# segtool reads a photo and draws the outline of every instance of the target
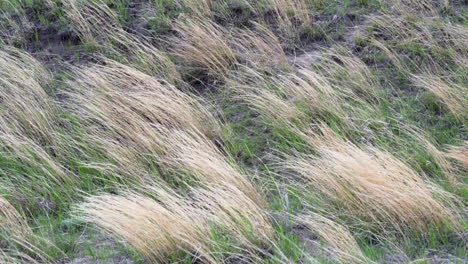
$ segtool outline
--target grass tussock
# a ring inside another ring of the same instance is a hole
[[[439,98],[447,107],[454,115],[463,120],[467,120],[467,115],[468,110],[466,104],[468,99],[462,95],[466,94],[467,89],[460,84],[455,83],[450,81],[445,81],[437,75],[431,74],[425,74],[417,75],[413,76],[413,82],[419,87],[426,89],[431,92]]]
[[[272,31],[262,24],[256,23],[254,30],[244,29],[235,31],[232,36],[232,40],[230,44],[240,62],[248,65],[253,68],[263,71],[273,71],[280,70],[289,71],[291,67],[288,62],[280,41],[276,35]]]
[[[285,164],[286,168],[294,172],[308,183],[310,187],[323,194],[325,198],[330,200],[347,215],[353,216],[366,223],[366,227],[390,237],[406,237],[410,231],[425,234],[428,228],[433,225],[441,227],[448,224],[455,228],[459,228],[461,219],[457,212],[459,204],[453,196],[428,180],[424,175],[420,175],[407,165],[390,154],[371,146],[359,147],[349,142],[343,141],[332,135],[325,135],[325,137],[317,137],[308,142],[314,142],[318,156],[302,155],[288,158]],[[334,133],[326,130],[322,130],[326,133]]]
[[[164,136],[159,128],[196,130],[213,139],[219,137],[219,124],[208,109],[195,98],[184,93],[172,86],[133,68],[108,60],[105,66],[98,66],[87,68],[75,69],[74,74],[78,77],[69,84],[75,89],[67,93],[70,100],[70,106],[77,115],[81,116],[83,124],[87,131],[87,138],[96,144],[110,159],[115,161],[117,166],[128,175],[146,175],[146,167],[151,166],[151,160],[161,156],[170,145],[162,140]]]
[[[161,160],[167,167],[163,169],[175,173],[181,173],[192,176],[207,183],[223,184],[228,183],[234,185],[253,201],[260,206],[266,206],[262,197],[251,182],[240,171],[216,146],[212,141],[195,131],[166,131],[164,139],[168,144],[166,151]]]
[[[463,230],[465,223],[466,126],[467,16],[460,1],[401,0],[383,1],[264,0],[258,1],[166,0],[162,1],[56,0],[38,1],[0,0],[0,186],[0,263],[126,262],[171,263],[383,263],[419,260],[455,262],[467,258]],[[87,223],[107,232],[90,232]]]
[[[370,114],[375,112],[374,106],[369,102],[377,102],[378,94],[381,88],[371,76],[369,69],[358,59],[351,56],[340,55],[330,50],[323,57],[316,70],[306,69],[299,69],[296,73],[280,72],[272,76],[253,69],[244,67],[244,72],[233,77],[234,80],[229,83],[232,90],[239,95],[239,99],[247,104],[270,120],[300,131],[312,120],[310,116],[326,118],[331,117],[339,118],[351,128],[357,128],[360,121],[369,120]]]
[[[329,253],[330,253],[336,256],[338,260],[344,263],[348,262],[351,263],[369,263],[370,260],[365,257],[360,248],[357,242],[349,230],[344,226],[332,220],[318,214],[312,214],[310,215],[302,215],[297,217],[297,221],[303,224],[322,240],[330,247]]]
[[[202,189],[192,188],[188,197],[183,196],[162,187],[147,187],[145,193],[155,196],[157,201],[142,194],[127,192],[120,196],[110,195],[105,195],[88,198],[86,203],[80,205],[79,210],[85,213],[84,219],[92,222],[127,241],[144,256],[147,261],[158,263],[167,261],[170,256],[179,253],[185,253],[209,263],[219,263],[223,260],[217,258],[228,252],[213,252],[214,239],[213,234],[219,229],[233,237],[234,247],[243,246],[240,254],[248,256],[249,251],[254,250],[271,236],[271,227],[268,220],[257,205],[234,186],[228,185],[210,185]]]
[[[45,90],[45,88],[50,80],[50,75],[39,62],[26,53],[17,49],[7,47],[0,50],[0,64],[5,65],[0,72],[0,98],[2,105],[0,120],[0,130],[4,133],[12,133],[27,136],[37,141],[41,141],[45,143],[51,143],[53,140],[53,121],[51,116],[53,112],[53,104]]]
[[[175,29],[178,34],[178,38],[171,41],[174,43],[173,53],[187,64],[187,66],[195,71],[200,71],[221,79],[226,75],[230,67],[236,60],[235,55],[230,47],[227,40],[228,36],[225,29],[209,20],[196,18],[183,18],[178,20]]]
[[[5,250],[0,248],[0,260],[4,263],[42,263],[47,260],[47,256],[38,248],[34,244],[34,235],[32,230],[28,224],[26,218],[15,209],[7,200],[0,196],[0,236],[2,243],[8,243],[9,248]]]
[[[468,157],[467,159],[468,153],[468,142],[465,141],[462,146],[450,146],[449,150],[445,153],[445,156],[451,159],[453,159],[460,163],[466,168],[468,165]]]

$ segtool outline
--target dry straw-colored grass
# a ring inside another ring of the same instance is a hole
[[[372,77],[369,69],[358,59],[352,56],[341,55],[337,53],[332,50],[326,50],[320,63],[315,70],[305,69],[299,69],[295,72],[276,72],[273,76],[249,67],[240,67],[241,71],[234,73],[228,85],[231,90],[238,95],[238,98],[260,113],[266,118],[294,130],[300,130],[314,120],[331,115],[340,118],[350,129],[363,130],[362,123],[376,117],[375,103],[378,102],[378,94],[381,89]]]
[[[224,252],[213,252],[214,241],[212,235],[214,230],[220,228],[234,239],[234,245],[241,245],[245,255],[256,250],[271,236],[272,232],[270,223],[256,204],[235,187],[231,185],[209,185],[202,189],[192,188],[189,196],[183,196],[159,186],[148,187],[144,192],[148,195],[155,196],[156,200],[142,194],[133,192],[126,192],[119,196],[113,195],[103,195],[88,198],[86,203],[80,205],[79,210],[84,213],[84,219],[97,225],[117,236],[124,239],[144,256],[146,260],[155,263],[164,263],[169,256],[183,252],[210,263],[218,263],[222,262],[214,256]]]
[[[339,139],[329,129],[322,127],[322,136],[311,136],[310,142],[318,152],[318,156],[304,155],[290,156],[285,163],[286,168],[292,171],[308,183],[311,188],[342,209],[342,214],[356,217],[367,224],[371,230],[386,234],[389,238],[396,237],[406,237],[409,232],[418,232],[423,235],[431,225],[442,226],[447,223],[456,228],[460,226],[460,219],[456,210],[459,205],[456,198],[428,180],[424,175],[420,175],[407,165],[390,154],[374,147],[370,146],[359,147],[349,142]]]
[[[343,263],[370,263],[370,260],[365,257],[354,237],[346,227],[330,219],[315,213],[311,213],[310,215],[300,215],[296,217],[296,221],[304,225],[316,236],[326,243],[330,248],[329,253],[334,256]]]
[[[135,69],[109,60],[105,60],[105,66],[97,66],[77,68],[73,71],[77,77],[70,84],[72,90],[67,93],[70,101],[69,105],[81,119],[87,131],[87,137],[98,146],[128,175],[145,175],[145,165],[166,151],[164,150],[171,147],[162,139],[163,135],[159,127],[174,129],[196,130],[208,137],[215,139],[219,137],[220,129],[217,121],[207,107],[203,106],[197,99],[180,91],[175,87]]]
[[[0,196],[0,239],[6,239],[5,241],[10,244],[10,248],[6,249],[0,248],[0,261],[5,261],[1,263],[45,263],[47,260],[47,256],[33,244],[35,238],[32,230],[29,226],[25,217],[21,214],[4,198]],[[13,247],[13,244],[20,246],[20,249]]]
[[[450,146],[449,150],[445,153],[446,157],[453,159],[457,161],[466,167],[464,168],[468,167],[468,141],[464,141],[462,146]]]
[[[248,65],[253,68],[263,71],[275,71],[282,70],[289,71],[291,67],[288,63],[286,55],[279,40],[273,32],[265,26],[254,22],[255,28],[254,30],[246,29],[240,29],[233,31],[230,44],[240,62]]]
[[[204,182],[218,184],[223,184],[227,183],[235,186],[245,194],[249,198],[260,206],[265,206],[265,202],[254,186],[226,156],[220,151],[216,145],[207,138],[196,131],[173,131],[167,130],[162,133],[164,140],[167,144],[166,152],[160,160],[166,167],[162,169],[168,172],[181,173],[185,175],[190,175]]]
[[[149,74],[164,78],[166,82],[173,83],[178,83],[181,78],[173,62],[161,51],[152,45],[150,40],[138,34],[132,34],[123,29],[119,22],[118,18],[114,11],[108,7],[108,5],[101,0],[95,1],[64,0],[63,2],[67,16],[74,22],[73,25],[74,30],[87,45],[91,45],[101,49],[101,53],[113,57],[118,57],[125,60],[134,67]]]
[[[300,0],[260,0],[262,1],[257,1],[252,4],[253,9],[259,14],[266,12],[272,11],[274,19],[275,19],[279,29],[283,35],[287,38],[294,39],[298,37],[298,32],[306,26],[312,26],[312,16],[310,10],[311,4],[315,4],[314,1]]]
[[[412,78],[413,83],[417,86],[428,90],[438,97],[447,107],[453,114],[463,121],[468,119],[468,89],[460,84],[458,84],[449,80],[445,80],[435,74],[426,73],[424,74],[413,75]]]
[[[0,63],[2,66],[0,70],[0,101],[2,104],[0,119],[0,132],[26,135],[37,142],[48,143],[52,143],[54,136],[53,121],[51,116],[54,111],[51,100],[44,89],[50,79],[50,74],[39,62],[26,53],[17,49],[9,47],[3,47],[0,51]]]
[[[212,8],[214,4],[212,0],[182,0],[182,3],[195,15],[201,17],[210,17],[210,19],[213,15],[212,10]]]
[[[0,181],[11,187],[30,186],[31,191],[30,195],[34,195],[36,188],[50,190],[48,183],[52,182],[59,185],[72,181],[73,177],[63,166],[58,163],[51,152],[59,153],[58,149],[60,138],[58,132],[58,109],[51,97],[44,91],[50,80],[50,73],[36,60],[24,52],[10,47],[3,47],[0,51],[0,64],[5,66],[0,69],[0,151],[5,163],[4,171],[10,175],[9,179],[3,177]],[[8,164],[21,164],[22,167],[9,166]],[[41,187],[37,187],[37,182],[44,183]]]
[[[463,69],[468,57],[467,41],[468,37],[468,31],[465,27],[442,22],[442,18],[434,11],[429,11],[434,14],[414,21],[414,15],[406,14],[401,10],[394,14],[383,14],[371,16],[370,20],[376,27],[375,39],[370,38],[372,44],[384,52],[387,56],[401,72],[409,76],[415,86],[426,89],[438,97],[456,117],[462,121],[466,120],[466,104],[467,100],[465,85],[456,79],[457,72],[456,68]],[[411,55],[398,50],[408,45],[412,46],[417,45],[426,52],[427,60],[424,64],[411,60]],[[422,9],[435,10],[428,1],[421,1]],[[404,6],[412,6],[418,2],[413,1],[399,3]],[[451,54],[457,54],[453,58]]]
[[[4,198],[0,196],[0,229],[6,230],[11,236],[23,239],[27,239],[28,237],[32,235],[32,231],[27,223],[25,218]]]
[[[235,55],[229,45],[227,38],[229,37],[226,29],[207,19],[183,17],[176,21],[175,30],[179,36],[171,41],[174,45],[173,49],[173,53],[191,69],[205,72],[215,77],[223,79],[229,70],[231,65],[236,61]]]

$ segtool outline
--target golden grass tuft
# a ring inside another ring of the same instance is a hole
[[[468,89],[460,84],[458,84],[449,80],[445,80],[435,74],[425,73],[425,74],[412,75],[412,80],[416,86],[426,89],[431,92],[439,98],[447,107],[454,115],[463,121],[468,120],[468,97],[467,95]]]
[[[318,156],[304,155],[290,156],[285,163],[286,168],[292,171],[309,184],[310,188],[320,193],[341,209],[343,215],[350,215],[364,221],[370,230],[386,234],[390,237],[406,237],[409,232],[418,232],[423,235],[432,224],[441,227],[448,223],[457,229],[460,225],[460,219],[456,210],[459,205],[456,198],[431,182],[423,175],[419,175],[410,167],[390,154],[371,146],[359,147],[349,142],[339,139],[328,129],[322,127],[323,136],[313,136],[309,141],[318,152]]]
[[[161,128],[163,140],[167,143],[166,151],[160,160],[164,166],[163,171],[179,174],[189,175],[205,183],[222,184],[230,184],[235,186],[253,201],[260,206],[265,206],[265,202],[254,186],[245,175],[241,173],[239,168],[228,159],[225,154],[220,151],[216,145],[207,138],[196,131],[166,130]]]
[[[113,195],[103,195],[88,198],[86,203],[80,205],[78,210],[84,213],[84,220],[94,223],[120,238],[124,239],[144,256],[146,260],[155,263],[164,263],[169,256],[179,253],[185,253],[209,263],[221,263],[215,256],[224,252],[213,252],[214,241],[212,235],[215,229],[220,228],[233,238],[236,245],[241,245],[245,255],[253,251],[271,236],[271,226],[259,207],[251,200],[235,187],[230,185],[209,185],[202,189],[191,188],[190,195],[186,197],[159,186],[147,187],[144,193],[154,196],[156,200],[135,192],[126,192],[119,196]]]
[[[306,226],[313,234],[317,236],[331,248],[330,253],[333,255],[343,263],[368,263],[371,261],[365,257],[354,237],[346,227],[330,219],[315,213],[311,213],[310,215],[300,215],[296,217],[296,221]]]
[[[227,39],[229,36],[224,28],[207,19],[182,17],[175,23],[175,30],[178,34],[178,37],[172,40],[174,46],[172,51],[174,55],[187,64],[190,69],[205,72],[215,77],[223,79],[229,70],[231,65],[236,61],[235,55],[230,47]]]
[[[67,93],[70,107],[80,117],[87,131],[87,137],[91,141],[110,157],[123,172],[128,175],[142,175],[147,174],[145,168],[152,163],[170,147],[164,140],[159,127],[170,129],[196,130],[214,140],[218,138],[220,134],[219,124],[207,107],[202,105],[197,99],[180,91],[175,87],[135,69],[109,60],[105,60],[105,66],[97,66],[77,68],[72,71],[78,77],[69,83],[73,89]]]
[[[54,110],[52,101],[43,88],[47,86],[50,79],[50,74],[39,62],[26,53],[17,49],[10,47],[3,47],[0,51],[0,64],[3,65],[0,71],[0,101],[3,105],[0,109],[0,131],[1,133],[26,135],[37,142],[52,144],[54,136],[54,127],[52,117]]]

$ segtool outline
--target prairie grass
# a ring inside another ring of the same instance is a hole
[[[460,220],[457,210],[459,203],[452,195],[429,181],[424,175],[419,175],[405,163],[378,149],[370,146],[360,148],[348,142],[341,141],[334,135],[326,135],[322,137],[312,138],[309,142],[313,141],[319,157],[307,155],[287,158],[285,165],[287,169],[294,171],[309,184],[310,188],[315,189],[327,198],[336,203],[338,207],[345,211],[344,215],[354,216],[365,222],[367,227],[371,230],[383,233],[387,236],[405,237],[409,230],[423,234],[433,224],[441,226],[447,223],[457,228],[460,224]],[[334,133],[325,129],[321,129],[326,133]]]
[[[164,262],[178,252],[190,255],[197,259],[211,263],[219,263],[223,259],[217,259],[217,255],[231,252],[213,252],[214,240],[213,236],[217,229],[221,228],[229,236],[233,236],[232,246],[242,246],[240,254],[247,256],[250,251],[254,251],[271,237],[271,227],[269,221],[255,202],[251,200],[235,187],[230,185],[208,185],[203,188],[191,188],[189,197],[184,197],[161,186],[146,187],[144,191],[146,195],[133,192],[126,192],[119,196],[113,195],[105,195],[88,198],[86,203],[80,205],[78,209],[85,214],[84,219],[97,225],[126,240],[144,256],[149,262]],[[147,196],[155,196],[157,200]]]
[[[180,80],[180,76],[173,62],[162,52],[157,48],[151,44],[149,39],[139,34],[131,34],[123,29],[119,21],[117,14],[111,9],[102,0],[96,1],[88,1],[82,2],[74,0],[66,0],[62,1],[66,14],[73,23],[73,29],[80,37],[84,43],[90,47],[96,47],[102,49],[101,54],[111,58],[121,60],[148,74],[155,74],[164,78],[167,82],[174,83]]]
[[[74,88],[65,94],[70,98],[69,106],[81,119],[86,130],[86,139],[94,143],[97,148],[108,157],[109,164],[101,167],[105,171],[114,168],[119,172],[129,176],[146,177],[149,169],[154,168],[156,160],[172,147],[164,138],[170,132],[161,130],[161,128],[170,129],[195,130],[214,140],[219,138],[220,128],[217,120],[213,117],[212,113],[195,98],[180,91],[172,85],[159,80],[135,69],[110,60],[106,60],[106,66],[96,66],[89,68],[76,68],[73,72],[76,77],[69,85]],[[90,163],[89,166],[95,166],[99,169],[99,164]]]
[[[5,65],[0,73],[1,75],[1,88],[2,114],[0,118],[1,127],[0,128],[3,133],[11,132],[24,135],[28,135],[36,141],[47,143],[51,143],[53,136],[53,122],[52,118],[53,110],[53,105],[45,89],[50,79],[50,75],[39,62],[26,53],[17,49],[11,48],[6,48],[1,50],[0,64]]]
[[[196,71],[201,71],[218,78],[223,78],[228,72],[230,67],[235,61],[235,56],[229,45],[227,38],[229,38],[225,29],[217,25],[210,20],[199,18],[182,18],[176,22],[175,30],[179,34],[178,39],[171,40],[175,44],[172,53],[187,63],[187,66]]]
[[[418,86],[428,90],[437,96],[447,107],[454,115],[463,120],[467,119],[466,115],[468,111],[467,106],[466,108],[467,99],[465,95],[467,89],[460,84],[455,83],[450,81],[445,81],[441,78],[435,74],[430,74],[427,73],[413,76],[413,82]]]
[[[370,260],[365,257],[353,235],[347,230],[347,228],[319,214],[313,214],[309,215],[302,215],[297,217],[297,221],[307,226],[310,230],[324,241],[332,248],[330,253],[335,255],[344,262],[359,263],[368,263]]]
[[[41,263],[47,260],[47,256],[38,248],[34,245],[35,238],[32,230],[27,222],[26,218],[15,209],[7,200],[0,196],[0,235],[1,241],[9,243],[10,248],[4,250],[0,250],[0,260],[5,261],[4,263],[23,263],[23,261],[27,261],[30,263]]]
[[[466,155],[467,17],[461,2],[400,0],[384,1],[261,0],[146,1],[71,0],[0,0],[0,263],[75,263],[79,262],[194,263],[378,263],[431,261],[462,262],[467,258],[463,231],[466,224]],[[289,63],[301,56],[301,66]]]

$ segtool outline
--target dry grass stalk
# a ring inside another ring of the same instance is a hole
[[[331,50],[329,54],[325,54],[320,65],[316,71],[305,69],[300,69],[295,73],[285,73],[277,72],[272,76],[247,67],[238,67],[243,70],[232,77],[229,86],[238,96],[240,100],[245,102],[268,119],[293,129],[300,128],[310,122],[307,116],[322,116],[331,115],[341,118],[352,129],[362,129],[362,120],[369,120],[375,112],[375,107],[369,102],[378,100],[377,94],[380,87],[373,79],[369,70],[361,61],[353,57],[341,55],[332,55]],[[333,58],[342,62],[346,67],[333,60]],[[354,73],[350,69],[358,69]]]
[[[290,68],[285,54],[280,42],[273,32],[263,25],[259,24],[255,24],[255,30],[244,29],[235,31],[232,38],[231,45],[236,54],[237,57],[251,65],[251,67],[261,70],[268,71],[272,71],[283,70],[288,71]]]
[[[281,31],[289,38],[296,38],[298,33],[304,26],[311,25],[312,19],[310,11],[309,6],[310,1],[304,0],[265,0],[257,2],[254,6],[260,14],[262,9],[272,9],[276,17],[277,22]]]
[[[0,239],[3,232],[6,236],[6,239],[11,243],[11,247],[5,251],[0,248],[0,261],[6,261],[0,263],[45,263],[47,259],[46,255],[39,249],[33,245],[34,237],[32,229],[29,226],[25,217],[18,212],[7,200],[0,196]],[[21,251],[13,247],[13,243],[21,246]],[[33,259],[32,255],[36,256]]]
[[[249,198],[260,206],[264,206],[265,202],[250,181],[241,173],[237,167],[228,160],[224,154],[220,152],[216,146],[207,138],[201,134],[194,131],[165,131],[163,139],[167,144],[166,153],[160,160],[167,166],[166,170],[172,171],[178,173],[183,172],[207,183],[222,184],[230,184],[235,186],[245,194]]]
[[[459,217],[455,210],[458,204],[456,199],[451,195],[419,175],[408,166],[388,153],[371,146],[360,148],[351,143],[337,139],[329,129],[322,128],[323,136],[312,137],[309,141],[319,153],[318,157],[307,155],[300,155],[296,157],[290,157],[284,165],[310,184],[310,187],[322,194],[328,199],[346,210],[346,214],[352,215],[367,223],[372,230],[398,236],[406,237],[408,230],[417,231],[423,235],[431,224],[439,226],[449,223],[455,227],[459,227]]]
[[[456,160],[458,162],[466,168],[468,167],[468,141],[464,141],[462,146],[450,146],[448,150],[445,154],[446,157],[452,159]]]
[[[181,78],[174,64],[165,54],[149,43],[151,42],[143,36],[132,34],[124,30],[120,24],[116,14],[102,0],[82,2],[75,0],[64,1],[65,10],[70,19],[75,23],[73,25],[78,35],[88,44],[100,47],[104,49],[103,53],[127,59],[129,64],[142,71],[162,77],[167,81],[171,83],[175,83],[179,82]]]
[[[11,236],[25,240],[33,234],[31,229],[27,223],[25,218],[5,199],[2,197],[0,197],[0,229],[7,230]]]
[[[368,263],[371,261],[365,257],[353,236],[346,227],[330,219],[318,214],[313,213],[310,215],[301,215],[296,218],[297,221],[307,226],[309,229],[329,246],[332,248],[331,253],[338,259],[344,263]]]
[[[227,40],[229,36],[224,28],[215,24],[211,20],[190,18],[183,18],[176,21],[175,29],[179,36],[173,40],[174,44],[173,53],[190,67],[196,70],[198,69],[216,77],[223,79],[229,70],[231,66],[236,60],[233,50],[231,49]]]
[[[183,4],[190,9],[191,12],[195,15],[201,17],[211,17],[213,16],[212,9],[213,1],[211,0],[182,0]]]
[[[85,213],[84,219],[95,224],[117,236],[126,240],[148,260],[153,263],[162,263],[170,256],[178,252],[184,252],[209,263],[219,263],[214,254],[211,250],[214,242],[211,236],[213,228],[221,228],[230,234],[238,244],[242,246],[246,254],[257,247],[259,241],[265,241],[271,234],[271,226],[258,206],[234,187],[229,185],[220,186],[210,185],[203,189],[192,189],[190,199],[158,186],[147,188],[145,192],[157,197],[158,201],[137,193],[127,192],[120,196],[110,195],[105,195],[88,198],[87,202],[79,206],[80,211]],[[254,236],[250,237],[249,225],[253,227]]]
[[[0,43],[6,43],[7,45],[11,45],[25,41],[27,33],[31,31],[34,27],[34,23],[29,20],[25,10],[24,5],[19,5],[18,1],[14,0],[5,0],[1,2],[2,7],[0,11],[0,17],[2,18],[0,22]]]
[[[375,99],[379,96],[377,94],[381,89],[381,88],[368,66],[360,59],[349,52],[349,51],[342,47],[337,46],[327,50],[324,50],[317,67],[322,75],[323,75],[335,86],[337,90],[345,92],[347,97],[352,97],[355,102],[367,101],[365,99]]]
[[[70,173],[61,165],[56,160],[51,151],[55,151],[59,143],[57,120],[58,108],[44,89],[50,82],[50,73],[36,60],[26,53],[10,47],[4,47],[0,52],[0,64],[5,66],[0,69],[0,102],[2,106],[0,110],[0,152],[5,162],[4,171],[11,175],[10,181],[4,178],[0,180],[9,186],[13,184],[17,187],[22,186],[30,186],[32,195],[38,182],[44,183],[44,180],[60,185],[74,180]],[[7,163],[16,164],[21,164],[21,168],[9,167]],[[44,190],[50,187],[40,186]],[[16,174],[18,170],[21,175]]]
[[[78,77],[70,83],[74,90],[68,93],[71,101],[71,106],[77,115],[81,116],[84,124],[88,131],[88,137],[120,166],[128,175],[145,174],[145,165],[150,160],[163,154],[166,148],[170,148],[167,143],[163,141],[159,127],[170,129],[194,129],[213,139],[218,138],[220,131],[219,125],[217,121],[206,107],[201,105],[197,99],[182,92],[170,84],[162,83],[155,78],[135,69],[106,59],[106,65],[75,69],[74,74]]]
[[[0,133],[0,152],[5,160],[21,164],[26,168],[33,168],[33,170],[29,170],[27,174],[14,177],[15,173],[15,168],[5,168],[5,171],[11,173],[11,178],[15,181],[5,181],[4,184],[8,186],[13,182],[16,187],[23,186],[30,186],[31,191],[31,195],[37,195],[35,188],[38,182],[42,183],[47,182],[47,184],[41,188],[50,189],[50,182],[60,186],[74,182],[76,179],[73,174],[56,161],[54,157],[45,150],[43,146],[39,145],[32,140],[22,135],[8,134],[4,134]],[[0,179],[0,182],[2,182],[7,179]]]
[[[412,80],[416,86],[426,89],[436,95],[447,107],[453,114],[463,121],[468,119],[468,94],[467,96],[468,89],[459,84],[446,80],[441,78],[435,74],[431,73],[423,73],[425,74],[412,75]]]
[[[54,128],[52,115],[54,111],[52,101],[43,88],[50,81],[50,74],[39,62],[24,52],[10,47],[4,47],[0,52],[0,64],[3,65],[0,71],[0,101],[3,107],[0,110],[0,133],[13,133],[22,135],[26,135],[37,142],[47,144],[51,144],[54,140]]]

